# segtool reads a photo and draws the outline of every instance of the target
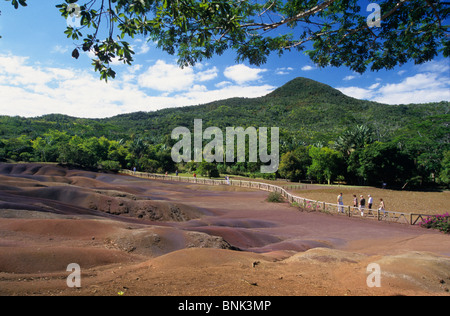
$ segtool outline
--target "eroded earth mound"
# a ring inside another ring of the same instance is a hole
[[[115,295],[119,292],[126,295],[449,295],[450,281],[450,236],[408,225],[350,218],[327,214],[303,212],[287,203],[270,203],[266,201],[267,192],[224,186],[211,187],[195,184],[141,179],[126,175],[90,172],[51,164],[0,164],[0,295]],[[78,263],[82,270],[82,288],[69,288],[66,283],[69,272],[65,270],[70,263]],[[381,287],[368,287],[368,266],[374,263],[380,267]]]

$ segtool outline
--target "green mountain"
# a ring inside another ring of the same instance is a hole
[[[347,129],[357,125],[367,125],[374,130],[379,140],[385,140],[393,136],[397,130],[413,123],[449,112],[449,102],[432,103],[428,104],[390,105],[352,98],[329,86],[306,78],[297,78],[263,97],[250,99],[246,98],[234,98],[210,103],[202,105],[168,109],[147,113],[141,112],[122,115],[99,121],[105,124],[110,124],[121,130],[136,133],[149,133],[154,136],[168,135],[175,126],[185,126],[192,129],[194,119],[203,119],[203,126],[215,126],[222,128],[233,126],[278,127],[287,134],[304,143],[326,142],[334,140],[340,134]]]
[[[203,119],[203,127],[214,126],[221,128],[229,126],[280,127],[283,137],[299,144],[310,144],[333,141],[344,131],[358,125],[365,125],[371,128],[375,133],[377,140],[384,141],[392,138],[401,130],[428,120],[449,121],[449,102],[444,102],[424,104],[390,105],[352,98],[329,86],[306,78],[296,78],[266,96],[257,98],[234,98],[201,105],[167,109],[151,112],[140,112],[125,114],[103,119],[81,119],[58,114],[54,114],[31,118],[0,116],[0,138],[9,138],[24,135],[35,138],[52,129],[65,131],[70,135],[78,135],[83,137],[104,136],[110,140],[129,139],[135,135],[139,135],[156,143],[163,142],[176,126],[186,126],[192,130],[194,119]]]

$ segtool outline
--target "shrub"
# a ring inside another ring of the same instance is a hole
[[[270,202],[273,202],[278,203],[283,202],[283,198],[281,194],[282,193],[276,192],[270,192],[270,193],[267,199],[269,203]]]
[[[420,224],[421,227],[428,228],[437,229],[442,232],[449,234],[450,232],[450,217],[448,213],[448,211],[446,214],[440,215],[427,216],[427,218],[423,221]]]
[[[202,175],[203,176],[207,176],[210,178],[216,177],[220,177],[220,175],[218,171],[217,166],[216,164],[204,161],[200,163],[199,163],[196,170],[198,174]]]
[[[101,161],[99,164],[99,168],[105,170],[114,171],[116,172],[120,170],[121,168],[121,167],[120,163],[116,161],[106,160],[105,161]]]

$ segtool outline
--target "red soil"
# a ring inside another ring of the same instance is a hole
[[[286,203],[266,203],[267,192],[218,186],[213,189],[205,186],[175,182],[151,181],[128,176],[73,170],[54,165],[28,164],[0,164],[0,295],[115,295],[119,292],[129,295],[417,295],[449,295],[450,281],[450,236],[412,226],[316,213],[302,212]],[[82,269],[82,287],[77,289],[67,287],[66,279],[69,274],[65,269],[69,263],[78,263]],[[367,265],[374,262],[380,264],[382,276],[380,289],[367,287]]]

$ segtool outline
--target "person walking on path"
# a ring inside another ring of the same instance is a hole
[[[366,201],[363,195],[360,195],[360,202],[359,206],[360,204],[359,208],[361,213],[361,217],[365,216],[364,215],[364,213],[365,205]]]

